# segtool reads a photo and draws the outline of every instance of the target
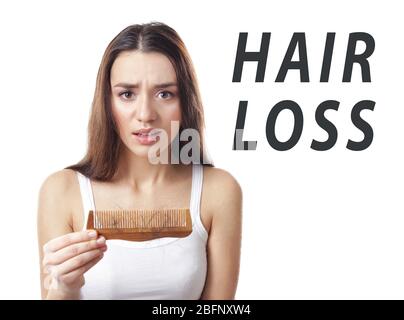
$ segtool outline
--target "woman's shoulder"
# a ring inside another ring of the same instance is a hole
[[[73,188],[75,187],[77,179],[76,175],[76,171],[69,169],[63,169],[52,173],[47,176],[42,183],[40,190],[41,194],[43,192],[55,194],[65,194]]]
[[[241,204],[242,196],[242,189],[239,183],[235,177],[229,172],[221,168],[206,166],[204,166],[204,183],[203,187],[206,198],[211,206],[215,209],[232,206],[232,207],[236,204]]]
[[[206,182],[217,188],[225,188],[226,190],[237,191],[237,188],[241,193],[241,188],[236,178],[229,172],[221,168],[208,166],[204,166],[204,178]]]
[[[48,240],[60,235],[73,231],[73,214],[77,197],[75,195],[77,192],[75,171],[68,169],[63,169],[48,175],[43,181],[39,191],[38,204],[37,222],[39,234],[42,240],[46,242]]]
[[[40,214],[48,215],[51,214],[52,216],[54,211],[64,213],[69,216],[73,210],[71,209],[76,205],[77,199],[77,194],[79,187],[76,175],[76,171],[69,169],[62,169],[48,175],[43,181],[39,191],[39,208]]]

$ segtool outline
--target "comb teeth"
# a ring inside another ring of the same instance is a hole
[[[189,209],[139,209],[135,210],[100,210],[94,211],[94,228],[99,230],[108,229],[137,229],[146,228],[150,229],[171,228],[179,228],[187,226],[187,213]]]

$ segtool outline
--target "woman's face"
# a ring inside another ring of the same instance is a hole
[[[118,127],[120,138],[129,150],[138,156],[147,157],[149,148],[157,142],[156,136],[148,135],[146,131],[139,133],[141,129],[155,128],[165,130],[170,144],[178,132],[178,130],[171,131],[171,122],[176,120],[178,125],[173,127],[178,128],[181,118],[181,110],[176,73],[170,61],[165,55],[155,52],[145,53],[138,51],[125,51],[120,53],[114,62],[111,69],[112,109],[113,115]]]

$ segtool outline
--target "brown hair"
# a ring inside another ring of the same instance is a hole
[[[194,68],[191,59],[183,42],[175,30],[165,24],[157,22],[152,22],[145,24],[135,24],[124,29],[113,39],[105,50],[97,76],[96,85],[88,127],[88,146],[86,155],[80,162],[65,168],[76,170],[90,178],[104,181],[112,179],[117,169],[119,156],[122,145],[111,109],[111,94],[110,75],[112,64],[121,52],[131,50],[139,50],[143,52],[158,52],[164,54],[171,62],[175,70],[178,84],[182,118],[179,133],[188,128],[196,129],[200,137],[200,163],[205,165],[214,166],[211,160],[206,161],[208,156],[204,147],[203,130],[205,126],[203,109]],[[179,141],[180,148],[187,142]]]

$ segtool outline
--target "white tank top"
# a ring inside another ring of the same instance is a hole
[[[200,203],[203,180],[203,164],[192,164],[192,182],[190,207],[193,229],[191,234],[184,238],[176,238],[170,237],[138,242],[119,240],[107,240],[107,249],[102,260],[98,262],[95,266],[85,273],[85,283],[81,290],[81,299],[149,299],[164,300],[179,299],[199,299],[203,290],[205,283],[207,268],[206,246],[208,234],[200,219]],[[85,217],[84,231],[86,227],[89,210],[95,210],[94,199],[90,179],[77,171]]]

